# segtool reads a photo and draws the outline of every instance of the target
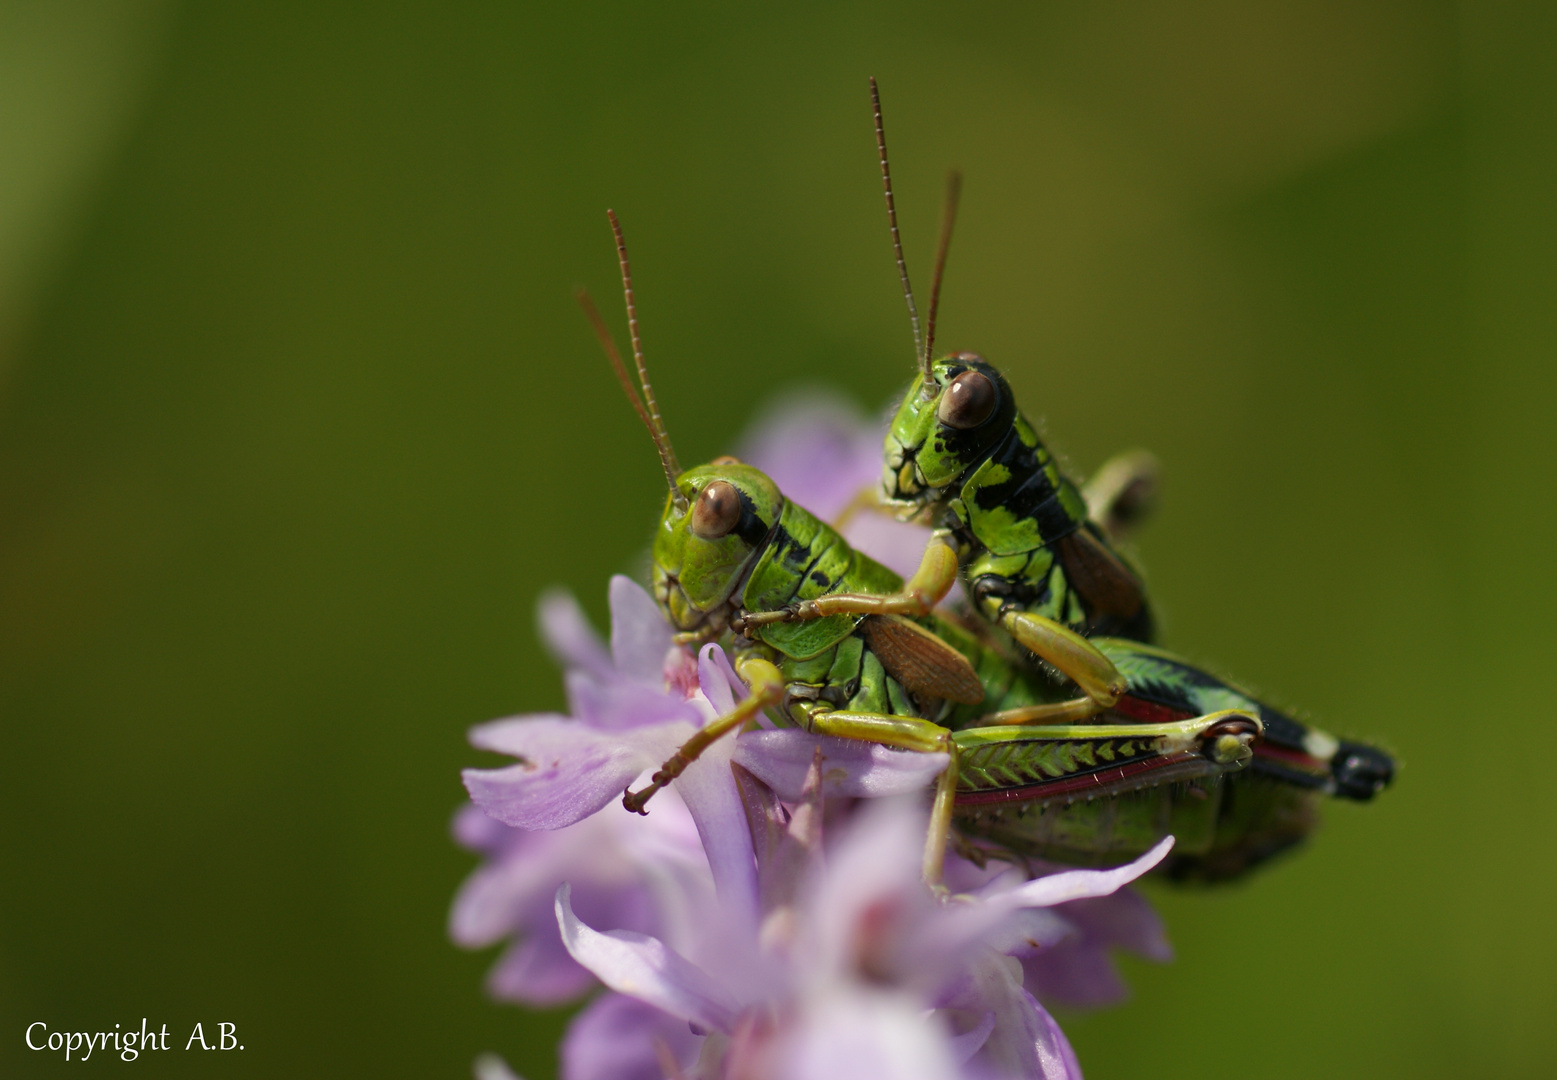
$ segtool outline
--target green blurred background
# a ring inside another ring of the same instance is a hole
[[[603,616],[606,576],[634,564],[662,496],[656,463],[569,294],[583,282],[620,318],[605,206],[624,217],[660,399],[686,462],[727,451],[770,389],[823,380],[876,410],[911,373],[909,338],[881,211],[865,76],[881,78],[910,267],[925,289],[945,168],[967,173],[939,340],[997,361],[1078,474],[1126,444],[1155,448],[1168,470],[1163,509],[1138,543],[1171,646],[1400,756],[1398,786],[1372,807],[1334,806],[1313,848],[1234,889],[1158,896],[1180,954],[1171,966],[1129,965],[1135,998],[1118,1010],[1065,1020],[1089,1076],[1551,1076],[1557,1069],[1557,939],[1549,723],[1555,460],[1547,434],[1557,345],[1557,15],[1551,5],[1131,3],[748,6],[171,4],[147,0],[8,2],[0,7],[0,716],[3,720],[0,1001],[6,1073],[52,1074],[72,1066],[22,1047],[23,1027],[236,1021],[245,1052],[144,1057],[134,1068],[159,1075],[462,1077],[476,1052],[497,1049],[530,1078],[550,1076],[563,1014],[531,1016],[481,996],[490,954],[462,954],[444,939],[447,903],[473,861],[446,838],[469,724],[562,702],[531,625],[537,591],[560,581]]]

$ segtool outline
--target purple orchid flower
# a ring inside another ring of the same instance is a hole
[[[597,925],[643,932],[667,932],[666,878],[674,875],[682,894],[699,883],[716,889],[735,911],[756,912],[755,871],[730,764],[734,760],[798,793],[801,779],[818,745],[824,750],[828,794],[865,796],[918,790],[945,766],[945,755],[912,755],[854,741],[818,738],[797,730],[757,731],[717,743],[668,790],[657,796],[646,819],[628,813],[618,803],[623,789],[667,758],[697,727],[733,706],[741,685],[720,648],[706,645],[698,658],[672,643],[672,630],[646,592],[626,577],[611,581],[612,636],[610,649],[600,642],[572,597],[554,593],[541,602],[542,637],[563,664],[572,715],[517,717],[480,726],[471,733],[474,745],[519,757],[521,763],[494,770],[467,769],[463,777],[475,804],[455,816],[455,839],[488,859],[462,885],[450,913],[450,936],[461,945],[478,949],[511,938],[515,941],[490,974],[487,987],[497,998],[548,1006],[574,1000],[596,984],[564,951],[551,912],[552,896],[563,881],[574,883],[579,909]]]
[[[693,1069],[691,1057],[674,1059],[682,1075],[708,1080],[737,1076],[778,1080],[809,1080],[856,1073],[892,1080],[943,1080],[963,1077],[1071,1080],[1082,1075],[1063,1032],[1022,983],[1021,966],[1007,954],[1049,931],[1050,910],[1058,905],[1108,896],[1155,865],[1167,854],[1171,839],[1129,865],[1108,871],[1070,871],[1019,883],[1001,875],[976,892],[942,903],[919,880],[919,857],[927,820],[918,801],[880,800],[865,805],[825,859],[821,843],[821,764],[816,762],[805,800],[790,820],[774,826],[783,811],[769,789],[752,779],[752,789],[768,793],[767,814],[749,813],[756,862],[764,887],[760,921],[732,919],[722,907],[705,911],[699,936],[679,949],[657,937],[624,931],[600,933],[577,916],[568,885],[559,889],[555,908],[564,943],[574,958],[619,994],[634,998],[707,1034]]]

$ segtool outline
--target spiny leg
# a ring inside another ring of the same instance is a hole
[[[784,692],[784,680],[778,669],[768,661],[751,655],[737,660],[737,673],[751,690],[746,699],[739,703],[729,712],[711,721],[685,742],[653,775],[649,785],[637,792],[629,790],[624,794],[623,805],[627,810],[640,814],[646,814],[644,807],[653,794],[673,781],[714,742],[724,735],[741,727],[760,712],[780,703]]]
[[[1217,772],[1244,767],[1253,757],[1255,744],[1264,734],[1264,725],[1257,713],[1246,709],[1225,709],[1182,720],[1159,723],[1117,723],[1052,726],[983,726],[958,730],[952,738],[969,770],[963,793],[973,801],[990,801],[991,794],[1003,799],[1015,791],[1072,785],[1078,778],[1087,778],[1089,795],[1109,795],[1128,788],[1134,777],[1168,767],[1185,776],[1208,770]],[[1026,753],[1045,780],[1012,786],[1011,774],[1016,762]],[[987,765],[990,751],[996,751],[995,783],[980,773]],[[1052,749],[1072,744],[1070,751],[1056,755]],[[1112,771],[1119,773],[1111,781],[1105,777]]]
[[[805,600],[777,610],[753,613],[736,620],[738,629],[771,623],[807,620],[841,614],[860,614],[921,616],[927,614],[944,599],[957,579],[958,559],[947,532],[937,531],[927,545],[919,567],[898,593],[891,594],[831,593],[813,600]]]

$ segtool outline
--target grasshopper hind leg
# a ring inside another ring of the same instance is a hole
[[[924,848],[922,877],[929,886],[937,887],[941,880],[951,823],[959,773],[959,751],[949,729],[921,718],[850,711],[816,711],[808,717],[807,726],[813,733],[860,740],[912,751],[948,753],[950,760],[938,779]]]

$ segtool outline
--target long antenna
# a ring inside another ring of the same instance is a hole
[[[916,359],[923,355],[919,318],[907,272],[895,210],[879,94],[876,79],[872,76],[870,82],[876,136],[878,147],[890,228],[894,250],[912,326]],[[929,371],[927,361],[920,360],[921,368],[928,377]]]
[[[923,370],[929,371],[935,335],[937,314],[943,275],[960,196],[961,174],[957,169],[949,171],[943,205],[942,220],[927,317],[925,341],[921,362]]]
[[[625,301],[635,362],[644,398],[657,438],[657,443],[663,446],[662,454],[677,474],[681,471],[670,443],[668,433],[659,412],[657,404],[647,373],[638,326],[630,268],[623,231],[613,210],[607,209],[616,243],[623,283]]]
[[[585,289],[578,288],[576,297],[598,338],[615,374],[629,401],[650,434],[664,470],[673,498],[680,509],[685,510],[686,502],[675,481],[681,470],[663,422],[659,415],[647,373],[637,328],[635,306],[623,234],[614,213],[608,212],[616,240],[624,282],[624,289],[642,395],[634,385],[615,341],[601,314]]]
[[[675,481],[679,471],[672,451],[654,427],[649,414],[633,383],[611,333],[598,309],[585,289],[579,288],[575,295],[592,326],[630,403],[650,434],[662,463],[671,491],[679,496]]]

